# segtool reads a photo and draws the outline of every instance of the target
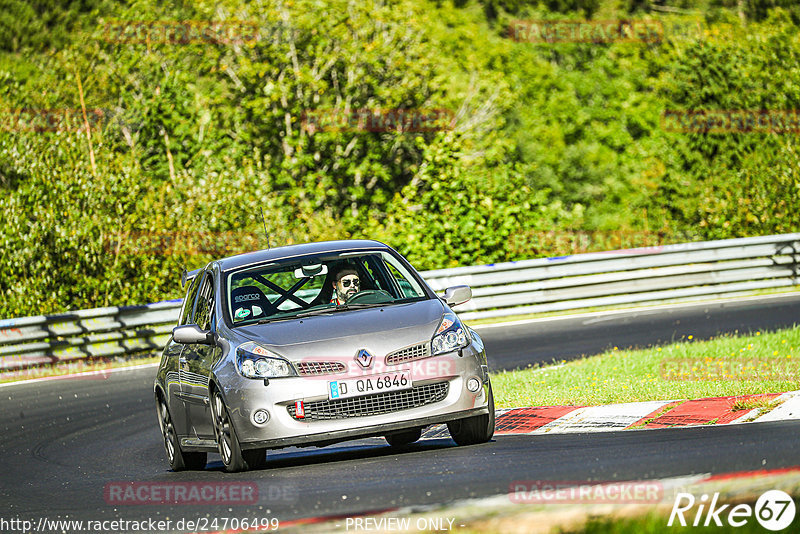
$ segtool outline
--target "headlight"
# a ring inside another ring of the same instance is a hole
[[[288,376],[297,376],[296,371],[290,362],[276,354],[253,342],[247,342],[237,347],[237,362],[240,373],[245,377],[257,379],[285,377]]]
[[[456,315],[450,311],[444,314],[440,324],[431,341],[432,355],[440,354],[454,351],[466,347],[470,341],[466,330]]]

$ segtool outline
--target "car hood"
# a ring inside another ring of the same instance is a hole
[[[416,344],[429,342],[439,324],[445,307],[437,298],[418,302],[357,310],[353,310],[331,314],[236,328],[236,335],[241,341],[252,340],[293,361],[317,360],[321,358],[342,357],[352,358],[357,351],[364,349],[376,356],[383,356],[395,350]]]

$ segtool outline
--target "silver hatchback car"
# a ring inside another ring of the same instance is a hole
[[[391,446],[401,447],[418,440],[424,427],[445,422],[454,441],[461,446],[489,441],[494,433],[494,403],[483,342],[450,308],[471,299],[471,290],[466,286],[449,287],[440,299],[406,260],[391,247],[375,241],[355,240],[287,246],[215,260],[204,268],[184,274],[182,282],[187,288],[178,324],[164,350],[154,386],[158,418],[169,463],[173,470],[205,468],[208,452],[219,452],[227,472],[263,467],[266,463],[266,450],[292,446],[323,446],[346,440],[382,435]]]

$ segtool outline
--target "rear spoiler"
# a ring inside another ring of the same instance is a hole
[[[184,268],[181,275],[181,287],[184,288],[188,282],[194,279],[202,270],[201,268],[191,271],[187,272]]]

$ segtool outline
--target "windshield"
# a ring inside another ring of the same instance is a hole
[[[234,327],[243,325],[367,307],[391,305],[429,298],[420,284],[402,263],[391,254],[385,251],[327,254],[282,260],[233,272],[227,275],[226,287],[229,318]]]

